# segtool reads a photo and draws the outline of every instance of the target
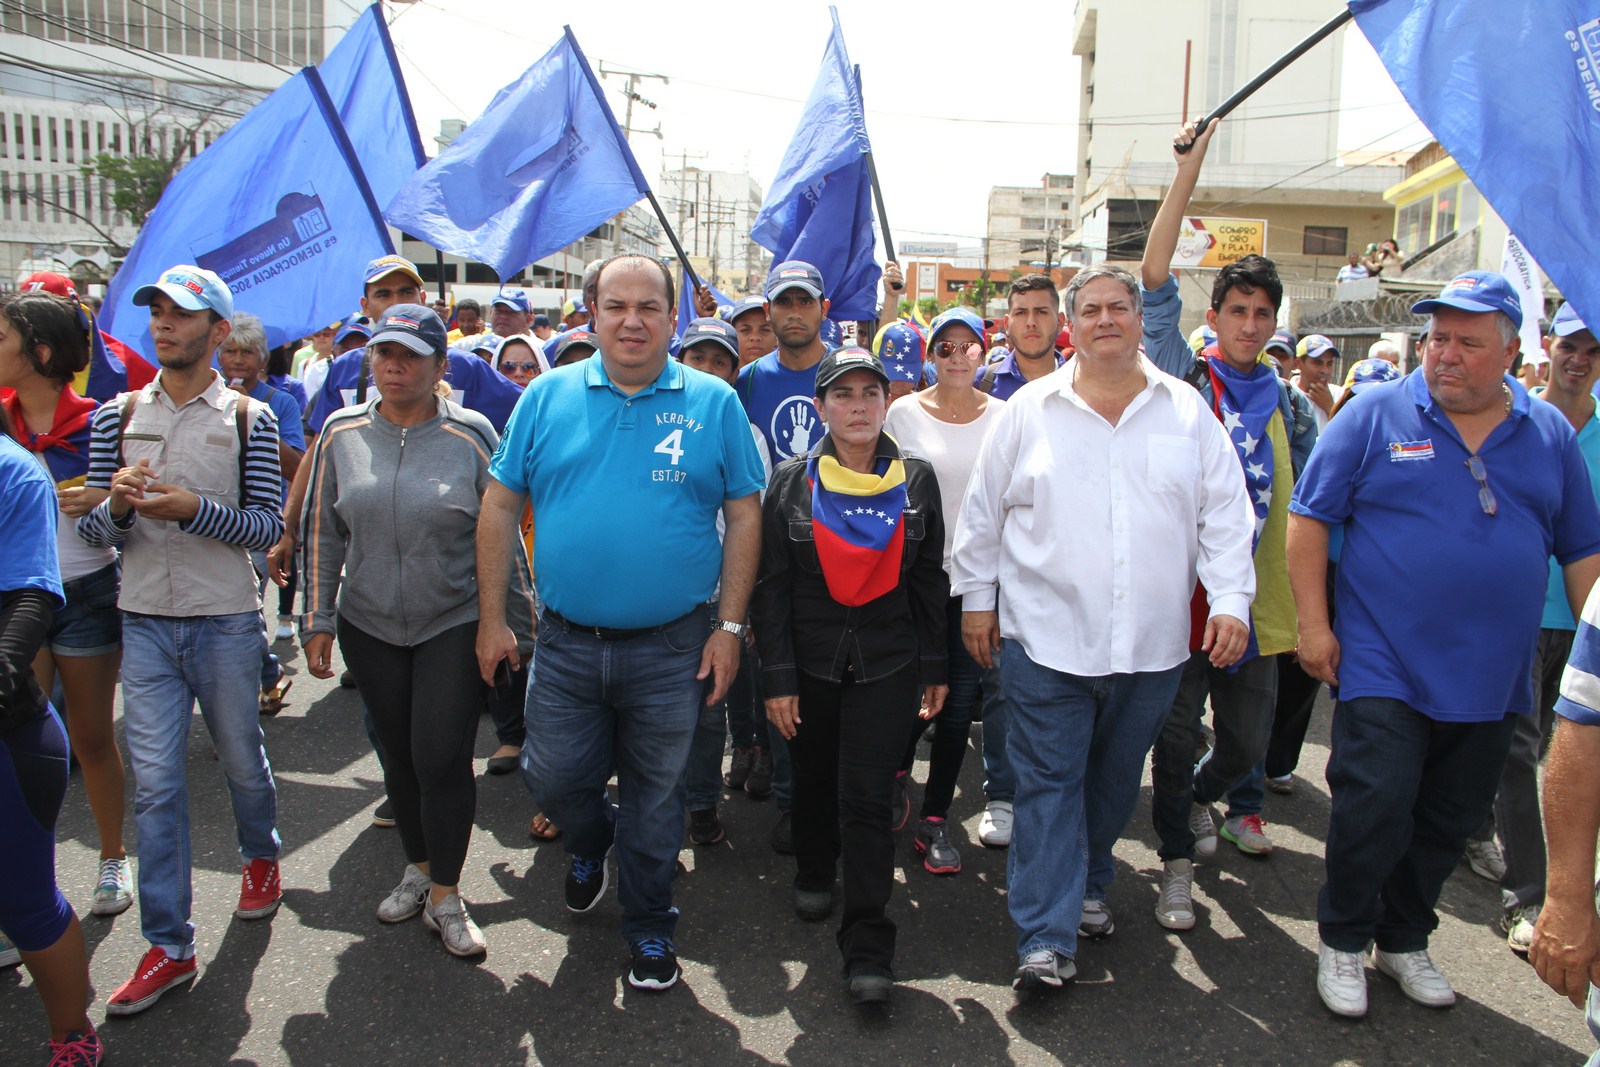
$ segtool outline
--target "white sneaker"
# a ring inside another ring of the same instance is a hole
[[[0,969],[18,966],[21,962],[20,952],[11,941],[0,933]]]
[[[438,932],[447,951],[459,958],[485,954],[486,942],[481,931],[469,915],[458,893],[452,893],[437,905],[428,900],[423,906],[423,922],[429,929]]]
[[[1160,898],[1156,908],[1157,921],[1162,927],[1173,930],[1188,930],[1193,928],[1196,921],[1192,900],[1193,866],[1191,861],[1184,859],[1165,861],[1162,877]]]
[[[1506,915],[1503,924],[1507,932],[1507,945],[1514,953],[1526,957],[1531,949],[1535,927],[1541,911],[1541,905],[1524,905],[1516,907]]]
[[[993,848],[1008,848],[1011,840],[1013,815],[1012,801],[992,800],[986,804],[985,812],[980,820],[978,837],[983,846]]]
[[[431,885],[431,878],[413,864],[406,864],[402,880],[377,907],[377,918],[384,923],[396,923],[409,919],[420,912],[428,896]]]
[[[1012,988],[1018,991],[1031,991],[1046,987],[1058,988],[1075,978],[1076,968],[1073,960],[1048,949],[1031,952],[1024,957],[1013,979]]]
[[[1102,900],[1087,899],[1083,902],[1078,932],[1081,939],[1097,939],[1110,936],[1115,929],[1113,916],[1107,904]]]
[[[1192,804],[1188,825],[1195,836],[1195,856],[1200,859],[1209,859],[1215,856],[1218,845],[1217,829],[1210,805]]]
[[[1367,1012],[1367,988],[1363,953],[1342,952],[1320,943],[1317,977],[1318,994],[1325,1006],[1336,1015],[1354,1018],[1363,1017]]]
[[[1505,875],[1506,868],[1503,854],[1496,840],[1492,837],[1484,841],[1469,841],[1466,846],[1465,857],[1472,871],[1485,879],[1497,882]]]
[[[99,867],[98,882],[92,898],[91,913],[98,916],[113,916],[125,911],[132,905],[134,886],[131,865],[127,857],[101,860]]]
[[[279,615],[274,638],[277,641],[292,640],[295,634],[291,616]]]
[[[1378,971],[1396,980],[1407,997],[1424,1006],[1443,1008],[1453,1006],[1456,1001],[1456,996],[1449,982],[1432,961],[1426,950],[1404,953],[1389,953],[1374,949],[1373,962]]]

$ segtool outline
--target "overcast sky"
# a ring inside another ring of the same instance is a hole
[[[658,107],[634,106],[634,130],[661,129],[662,138],[638,131],[630,140],[647,176],[655,181],[663,158],[711,169],[747,170],[765,190],[779,162],[816,75],[830,26],[826,3],[804,0],[781,5],[646,3],[635,0],[508,4],[501,0],[420,0],[391,6],[392,29],[424,139],[431,151],[442,118],[474,119],[497,91],[550,49],[568,20],[592,65],[666,75],[671,81],[641,80],[636,90]],[[1075,170],[1078,62],[1070,53],[1073,5],[1065,2],[1018,7],[977,2],[840,0],[837,4],[851,60],[861,66],[869,132],[896,240],[918,237],[974,244],[983,234],[988,189],[994,185],[1036,184],[1043,173]],[[1426,137],[1358,29],[1346,26],[1340,149],[1413,146]],[[622,122],[625,102],[614,90],[610,104]],[[613,73],[603,83],[620,90],[626,79]]]

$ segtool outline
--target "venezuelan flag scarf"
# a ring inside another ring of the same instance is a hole
[[[807,475],[812,491],[812,513],[815,544],[826,585],[832,598],[846,606],[860,606],[891,591],[898,584],[904,546],[903,513],[907,503],[904,466],[899,458],[879,456],[872,474],[847,470],[833,455],[817,453],[808,458]]]

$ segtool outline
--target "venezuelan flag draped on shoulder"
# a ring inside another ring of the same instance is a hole
[[[1592,236],[1600,207],[1600,9],[1592,0],[1349,0],[1352,13],[1411,107],[1560,289],[1587,316],[1600,317],[1600,274],[1593,270]]]
[[[176,263],[191,263],[216,272],[228,285],[237,306],[262,316],[271,346],[306,336],[347,313],[352,283],[371,259],[393,251],[386,226],[322,79],[315,69],[305,68],[264,99],[173,177],[110,285],[101,315],[104,328],[147,356],[154,355],[146,309],[133,305],[134,290]]]
[[[820,71],[795,132],[751,231],[751,239],[773,252],[774,263],[797,259],[815,265],[825,280],[830,319],[837,321],[876,319],[877,292],[882,272],[876,261],[871,184],[867,155],[871,151],[859,85],[848,57],[836,9],[830,8],[833,24]]]
[[[504,281],[532,262],[556,252],[647,195],[649,187],[569,26],[560,41],[516,80],[500,90],[482,114],[469,125],[452,144],[408,180],[385,212],[389,223],[441,249],[489,264]]]

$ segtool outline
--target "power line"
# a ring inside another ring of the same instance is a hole
[[[258,37],[248,37],[243,31],[233,30],[239,42],[249,38],[258,46],[264,46],[276,55],[294,62],[293,56],[284,53]],[[242,55],[247,55],[254,61],[271,66],[288,75],[293,75],[296,71],[279,65],[275,62],[265,59],[257,52],[246,53],[245,49],[235,44],[235,49]],[[230,29],[225,23],[201,12],[180,0],[169,0],[180,8],[201,18],[205,18],[226,30]],[[153,13],[164,17],[166,13],[142,0],[130,0]],[[213,32],[212,39],[217,43],[219,52],[224,48],[221,32]],[[204,38],[207,32],[198,25],[194,29]]]
[[[34,71],[91,88],[114,93],[151,103],[184,108],[188,110],[200,110],[194,103],[148,91],[115,82],[95,80],[92,72],[79,72],[55,68],[16,54],[0,52],[0,58]],[[211,110],[208,114],[235,120],[242,118],[244,113],[219,108]]]

